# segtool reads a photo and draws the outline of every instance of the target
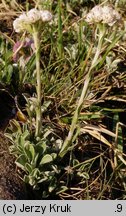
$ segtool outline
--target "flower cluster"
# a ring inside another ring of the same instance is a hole
[[[105,23],[109,25],[109,26],[113,26],[115,22],[116,23],[119,19],[120,21],[121,17],[119,13],[110,6],[103,6],[103,7],[99,5],[95,6],[87,15],[86,18],[86,22],[90,23],[88,24],[99,23]]]
[[[14,20],[13,25],[14,29],[16,32],[20,32],[28,29],[29,26],[38,22],[38,21],[45,22],[49,22],[52,18],[52,14],[47,10],[38,10],[34,8],[27,12],[23,12],[19,17]]]

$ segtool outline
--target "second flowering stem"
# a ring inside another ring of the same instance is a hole
[[[41,116],[42,118],[41,114],[42,116],[41,109],[41,76],[40,61],[40,46],[39,31],[35,28],[34,27],[33,36],[35,49],[36,63],[36,70],[37,84],[36,88],[37,92],[37,100],[36,115],[36,132],[35,134],[37,138],[40,134],[41,126]]]
[[[91,78],[92,74],[92,70],[94,69],[98,62],[98,59],[100,55],[101,50],[104,37],[105,32],[105,28],[104,25],[98,25],[99,33],[98,43],[96,52],[92,61],[92,63],[86,76],[80,98],[79,99],[78,104],[75,111],[74,115],[72,119],[72,121],[68,135],[64,142],[60,152],[59,155],[61,158],[66,154],[69,149],[70,145],[71,145],[73,136],[75,131],[78,119],[80,112],[88,91]]]

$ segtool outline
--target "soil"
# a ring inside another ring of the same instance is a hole
[[[6,91],[2,90],[0,90],[0,199],[12,199],[26,199],[26,194],[25,187],[22,180],[19,177],[19,175],[16,168],[15,160],[14,156],[11,155],[9,151],[9,143],[7,139],[6,139],[4,135],[4,131],[8,124],[10,119],[14,118],[16,112],[15,107],[14,101],[12,97]]]
[[[17,172],[15,163],[15,159],[9,152],[9,147],[8,142],[2,133],[0,133],[0,199],[26,199],[25,187],[22,180],[19,178],[19,174]]]

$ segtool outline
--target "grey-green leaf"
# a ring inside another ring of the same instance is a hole
[[[42,159],[40,162],[40,166],[41,165],[52,162],[53,160],[52,156],[48,154],[46,154]]]

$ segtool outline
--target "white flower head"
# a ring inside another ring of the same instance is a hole
[[[91,11],[93,18],[95,22],[100,22],[102,19],[103,11],[102,13],[102,8],[98,5],[94,7]]]
[[[87,20],[85,21],[91,24],[93,23],[94,18],[92,13],[88,13],[85,20]]]
[[[103,6],[103,7],[99,5],[96,6],[88,13],[86,17],[86,21],[90,24],[95,23],[100,23],[100,22],[108,24],[110,26],[111,26],[121,18],[120,14],[110,6]]]
[[[18,18],[14,20],[13,25],[14,29],[16,32],[20,32],[26,30],[31,31],[30,28],[31,30],[31,25],[34,24],[35,24],[40,21],[43,22],[49,22],[52,18],[52,13],[47,10],[38,10],[34,8],[32,9],[31,10],[27,12],[23,12]]]
[[[41,18],[43,22],[48,22],[52,20],[52,16],[51,12],[50,12],[47,10],[41,10],[40,12]]]
[[[31,23],[31,24],[36,22],[40,20],[41,19],[40,12],[40,11],[34,8],[35,9],[31,9],[28,13],[27,11],[27,18],[29,23]]]
[[[87,14],[86,19],[86,20],[89,24],[96,23],[100,22],[102,19],[102,10],[101,6],[98,5],[96,6]]]
[[[102,8],[103,12],[103,23],[106,23],[110,26],[114,25],[115,22],[121,18],[120,14],[111,7],[109,6],[105,6]]]
[[[18,17],[20,18],[16,18],[13,23],[14,30],[17,32],[20,32],[24,30],[24,26],[26,25],[27,21],[27,17],[25,13],[22,14]]]

